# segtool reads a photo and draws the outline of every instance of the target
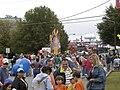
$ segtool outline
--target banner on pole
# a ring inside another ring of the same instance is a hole
[[[120,8],[120,0],[116,0],[116,6],[114,7],[119,8]]]

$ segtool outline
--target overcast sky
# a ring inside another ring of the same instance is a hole
[[[51,9],[56,14],[59,19],[76,14],[84,11],[94,7],[103,3],[109,0],[0,0],[0,18],[4,18],[6,14],[7,15],[18,16],[18,17],[23,18],[25,14],[25,12],[31,9],[34,9],[35,7],[44,6],[44,5]],[[64,24],[65,28],[64,28],[67,33],[69,35],[74,33],[80,36],[83,36],[88,33],[92,33],[96,35],[98,38],[96,24],[102,21],[92,21],[90,22],[74,23],[68,24]],[[74,18],[79,18],[95,16],[101,15],[105,14],[105,10],[111,3],[114,7],[115,5],[115,0],[111,0],[111,1],[97,8],[82,14],[78,15],[74,17],[69,18],[69,19]],[[100,19],[103,17],[98,17],[100,18],[84,19],[80,21],[84,21]]]

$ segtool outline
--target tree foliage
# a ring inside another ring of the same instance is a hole
[[[10,48],[10,31],[12,23],[10,21],[6,20],[0,20],[0,53],[5,53],[5,49],[8,48]]]
[[[62,51],[66,50],[66,48],[68,41],[68,37],[66,33],[63,29],[63,27],[61,23],[59,21],[57,17],[49,8],[44,6],[40,6],[30,10],[25,13],[25,20],[20,22],[19,23],[18,29],[14,31],[12,31],[12,43],[13,47],[11,48],[15,51],[14,52],[16,51],[20,53],[21,52],[28,53],[37,52],[37,50],[42,48],[43,47],[48,47],[50,44],[49,40],[49,36],[52,32],[54,29],[54,28],[58,30],[59,31],[60,39],[62,50]]]
[[[100,34],[100,38],[103,42],[103,43],[107,44],[114,45],[114,39],[115,41],[114,36],[115,34],[116,39],[116,45],[120,45],[120,41],[118,37],[117,38],[117,34],[120,34],[120,9],[113,8],[112,4],[111,6],[108,6],[110,7],[106,9],[106,15],[102,18],[103,22],[97,24],[98,32],[99,36]],[[116,32],[116,36],[115,33],[115,31]]]

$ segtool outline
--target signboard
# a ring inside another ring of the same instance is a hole
[[[6,48],[6,53],[10,53],[10,48]]]

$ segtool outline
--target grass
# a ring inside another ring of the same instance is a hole
[[[109,73],[111,74],[107,77],[106,82],[106,89],[104,90],[120,90],[120,72],[111,72],[113,73]]]

